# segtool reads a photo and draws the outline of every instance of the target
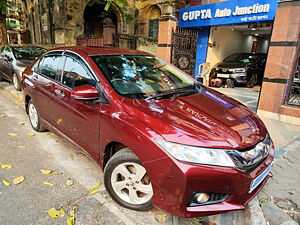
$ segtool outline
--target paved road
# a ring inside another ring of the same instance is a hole
[[[154,209],[147,212],[137,212],[125,209],[114,203],[107,194],[103,185],[96,194],[90,195],[88,190],[100,183],[102,184],[103,176],[102,172],[98,165],[72,146],[50,132],[36,133],[31,137],[32,129],[24,110],[21,92],[16,92],[8,83],[0,82],[0,164],[12,164],[12,169],[4,169],[0,167],[0,225],[41,225],[66,224],[67,216],[54,219],[47,216],[47,211],[52,207],[64,209],[68,214],[76,206],[76,225],[121,224],[131,225],[136,224],[163,224],[172,225],[209,224],[204,221],[200,222],[194,219],[185,219],[174,217],[158,209]],[[205,219],[218,225],[229,224],[244,225],[244,215],[243,210],[210,217]],[[22,175],[26,178],[21,184],[6,186],[2,183],[3,178],[11,183],[14,178]],[[41,173],[40,169],[47,169],[60,173],[57,175],[46,175]],[[167,221],[157,222],[157,216],[164,216]],[[69,187],[66,182],[69,177],[75,184]],[[42,182],[54,183],[53,187]],[[13,133],[18,136],[8,136]]]

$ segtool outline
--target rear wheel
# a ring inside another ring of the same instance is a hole
[[[41,123],[40,119],[39,114],[35,105],[32,99],[31,99],[28,104],[28,114],[31,125],[34,130],[38,132],[41,132],[46,130]]]
[[[140,161],[132,151],[128,148],[124,148],[113,155],[106,165],[104,172],[104,181],[106,189],[111,198],[119,204],[124,207],[135,210],[142,211],[150,209],[153,207],[152,202],[152,198],[153,192],[151,183],[146,171],[146,170],[142,165]]]
[[[13,76],[13,80],[12,78],[14,88],[19,91],[21,90],[21,86],[20,81],[17,75],[14,73]]]
[[[248,83],[247,81],[246,87],[251,88],[255,87],[254,86],[257,82],[257,76],[258,78],[257,73],[252,73],[249,78]]]

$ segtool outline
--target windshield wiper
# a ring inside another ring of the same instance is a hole
[[[147,100],[160,98],[170,95],[179,95],[180,97],[180,94],[185,94],[193,92],[195,92],[195,90],[193,89],[176,89],[172,90],[169,91],[165,92],[164,92],[149,96],[150,97],[144,98]]]

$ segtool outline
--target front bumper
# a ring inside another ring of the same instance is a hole
[[[245,72],[241,73],[237,73],[225,74],[216,74],[216,77],[222,79],[222,80],[225,79],[225,80],[227,79],[231,79],[237,84],[246,84],[247,82],[247,73]]]
[[[233,168],[212,166],[198,165],[180,162],[169,157],[152,162],[145,163],[153,168],[151,180],[154,192],[153,201],[154,205],[174,215],[181,217],[201,217],[236,210],[244,209],[246,204],[258,193],[272,175],[268,173],[265,179],[250,193],[249,192],[252,181],[257,177],[272,163],[274,156],[274,150],[272,149],[266,159],[255,169],[249,173],[245,173]],[[218,203],[198,206],[190,206],[191,199],[194,193],[199,191],[209,193],[229,194],[228,198],[222,202]]]

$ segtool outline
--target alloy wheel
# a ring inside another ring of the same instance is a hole
[[[117,196],[125,202],[132,204],[143,204],[148,202],[152,198],[153,192],[150,180],[148,176],[144,167],[136,163],[131,162],[127,162],[118,165],[113,171],[111,177],[111,184],[113,189]]]
[[[31,123],[34,128],[37,128],[38,126],[39,121],[38,116],[38,114],[35,106],[33,105],[35,104],[30,104],[28,110],[29,118]]]
[[[21,89],[20,85],[19,80],[16,74],[13,74],[13,85],[15,89],[19,91],[20,89],[21,91]]]

